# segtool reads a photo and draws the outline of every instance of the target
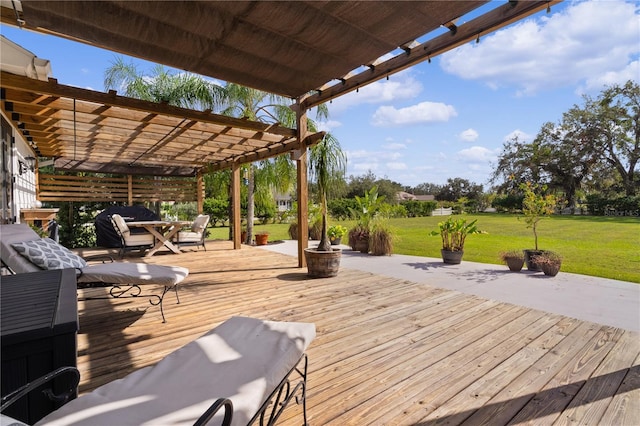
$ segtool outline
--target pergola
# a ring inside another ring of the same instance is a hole
[[[309,135],[305,116],[310,108],[433,57],[553,5],[558,1],[363,1],[57,1],[1,0],[0,7],[2,23],[62,37],[181,69],[289,97],[298,116],[296,130],[183,109],[125,98],[113,93],[101,93],[60,85],[56,81],[42,82],[2,73],[2,107],[17,128],[21,129],[39,154],[56,158],[56,163],[77,170],[87,167],[104,170],[155,170],[160,174],[196,174],[208,170],[232,169],[233,224],[240,222],[239,165],[289,152],[297,162],[298,180],[299,266],[304,266],[303,250],[307,245],[307,148],[321,139],[321,134]],[[240,227],[234,226],[234,247],[240,248]],[[465,22],[465,15],[475,11],[474,17]]]

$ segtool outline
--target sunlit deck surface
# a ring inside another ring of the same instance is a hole
[[[147,299],[97,300],[79,302],[78,364],[82,378],[80,386],[81,394],[154,362],[236,314],[274,320],[314,322],[318,333],[308,352],[310,364],[308,383],[308,412],[310,425],[344,425],[521,424],[640,425],[640,338],[636,333],[455,292],[343,268],[337,278],[308,279],[295,258],[246,246],[235,252],[230,242],[207,242],[208,251],[186,248],[184,254],[160,254],[148,259],[129,254],[125,260],[189,267],[190,275],[181,285],[179,305],[171,293],[165,299],[166,323],[162,324],[159,309],[148,305]],[[286,409],[279,425],[299,425],[303,422],[298,405]],[[106,292],[102,289],[80,290],[80,296],[93,292]]]

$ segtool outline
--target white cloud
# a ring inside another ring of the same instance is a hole
[[[372,118],[371,124],[375,126],[396,126],[412,124],[440,122],[446,122],[452,117],[457,116],[457,112],[453,106],[442,103],[426,102],[422,102],[415,105],[398,109],[392,106],[382,106],[377,109]]]
[[[401,143],[396,143],[392,142],[382,146],[384,149],[393,150],[402,150],[407,148],[407,146],[405,144]]]
[[[510,141],[516,138],[521,142],[529,142],[533,140],[534,136],[526,133],[518,129],[516,129],[504,137],[503,141],[506,142]]]
[[[326,121],[321,121],[316,123],[318,131],[322,131],[331,132],[332,130],[342,126],[342,122],[334,120],[330,120]]]
[[[497,152],[484,147],[478,146],[473,146],[473,147],[459,151],[457,155],[458,158],[468,163],[474,164],[475,163],[488,163],[495,160],[497,157]]]
[[[386,163],[386,168],[390,170],[405,170],[408,168],[406,164],[402,162],[390,162]]]
[[[362,162],[364,163],[359,163],[353,164],[353,169],[360,172],[365,172],[370,171],[368,170],[374,171],[378,169],[378,163],[372,162]]]
[[[577,84],[583,81],[586,89],[600,89],[600,84],[623,83],[638,69],[638,65],[633,63],[640,51],[638,40],[639,17],[637,3],[617,1],[591,1],[572,3],[558,12],[529,19],[485,37],[481,39],[479,44],[472,42],[443,55],[440,64],[445,71],[470,80],[482,80],[492,88],[517,86],[519,94],[533,94],[540,90]]]
[[[380,80],[360,88],[357,93],[354,91],[334,99],[329,107],[332,114],[338,114],[352,107],[363,104],[373,104],[388,103],[399,100],[403,100],[415,98],[423,89],[422,83],[417,80],[411,75],[410,71],[403,71],[392,76],[387,80]]]
[[[472,128],[468,128],[470,129],[465,130],[458,135],[459,138],[464,141],[469,142],[473,142],[477,140],[479,136],[478,132]]]

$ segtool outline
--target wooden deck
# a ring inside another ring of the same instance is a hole
[[[80,332],[78,338],[78,362],[82,377],[81,394],[154,362],[235,314],[275,320],[315,322],[318,336],[309,349],[308,410],[310,425],[352,425],[521,424],[640,425],[640,339],[636,333],[405,281],[344,269],[336,279],[308,279],[294,258],[250,247],[235,252],[227,242],[208,242],[208,251],[191,251],[178,255],[157,255],[149,259],[131,258],[127,260],[185,266],[192,271],[180,290],[180,304],[174,304],[174,295],[167,294],[164,308],[168,323],[162,324],[158,307],[149,307],[144,299],[80,301]],[[301,425],[300,407],[294,405],[286,410],[279,425]],[[101,288],[80,293],[105,292]]]

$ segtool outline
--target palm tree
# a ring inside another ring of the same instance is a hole
[[[222,114],[273,124],[277,123],[290,128],[296,128],[296,114],[290,107],[291,102],[288,98],[230,83],[226,87],[228,107],[222,110]],[[289,192],[293,188],[295,181],[295,165],[288,155],[282,155],[272,159],[262,160],[257,165],[249,164],[247,171],[248,188],[247,195],[247,244],[251,241],[253,233],[253,221],[255,201],[259,201],[264,203],[273,202],[273,190],[283,193]],[[328,117],[327,105],[320,105],[317,110],[317,118]],[[317,131],[317,126],[313,120],[308,120],[309,130],[313,132]]]
[[[125,63],[123,57],[117,57],[110,68],[105,71],[104,85],[106,90],[122,90],[125,96],[153,102],[163,102],[175,106],[197,110],[214,110],[221,107],[226,97],[225,88],[196,74],[186,73],[174,73],[162,65],[156,65],[151,75],[145,75],[140,72],[133,63]]]
[[[322,220],[322,233],[320,242],[317,249],[320,251],[331,251],[331,245],[327,233],[327,217],[328,219],[327,196],[328,192],[333,183],[337,179],[341,179],[346,171],[346,157],[341,149],[339,142],[331,134],[327,134],[320,143],[317,144],[310,149],[309,163],[310,173],[312,178],[316,183],[321,206]]]

